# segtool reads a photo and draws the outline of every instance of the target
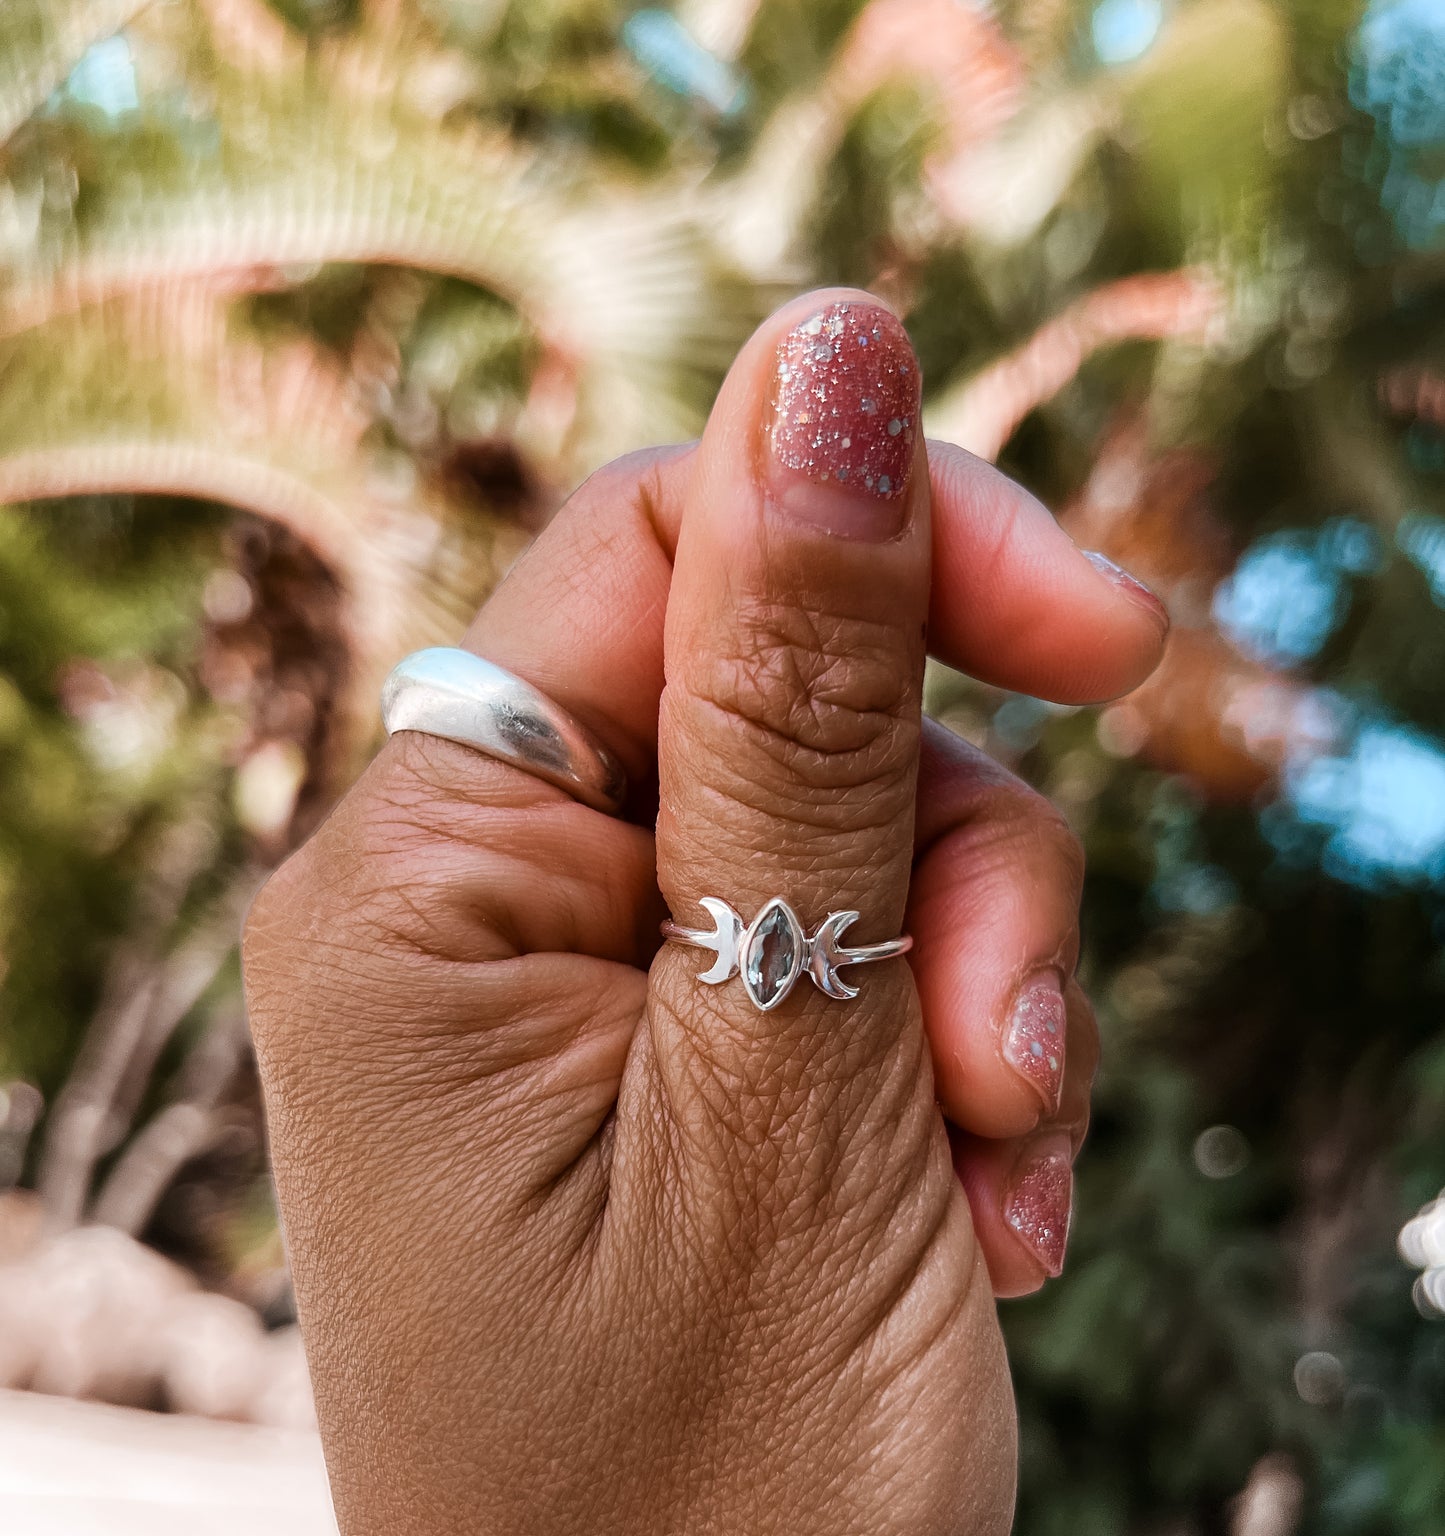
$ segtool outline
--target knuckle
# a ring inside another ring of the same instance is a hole
[[[911,710],[916,695],[915,662],[905,652],[894,626],[842,619],[807,607],[767,602],[739,616],[734,646],[712,658],[691,693],[721,723],[728,755],[742,758],[751,770],[762,764],[789,782],[823,790],[857,789],[896,777],[908,768],[916,751],[917,725]]]
[[[1071,891],[1081,891],[1085,872],[1085,853],[1081,841],[1062,813],[1048,801],[1042,800],[1042,808],[1033,818],[1034,836],[1058,872],[1058,878]]]
[[[454,793],[453,764],[439,758],[426,738],[407,739],[398,753],[377,762],[309,841],[274,872],[253,900],[242,931],[242,955],[248,986],[261,1001],[305,995],[321,1011],[344,1011],[360,997],[373,1006],[375,978],[418,965],[503,958],[513,953],[509,927],[498,908],[489,908],[489,921],[476,920],[485,873],[505,866],[505,856],[488,852],[488,831],[495,826],[486,809]]]
[[[398,945],[392,937],[409,905],[406,889],[394,877],[396,859],[377,860],[367,881],[359,883],[353,869],[327,852],[324,832],[297,850],[267,881],[252,901],[242,929],[241,956],[252,1033],[259,1044],[283,1044],[298,1032],[313,1042],[330,1022],[355,1022],[358,1004],[365,998],[369,1011],[375,1012],[377,971],[395,964]]]
[[[1037,861],[1051,871],[1055,880],[1073,893],[1082,890],[1085,870],[1085,855],[1082,843],[1062,812],[1046,797],[1019,781],[1015,780],[993,792],[986,819],[993,824],[1004,843],[1016,847],[1020,846],[1037,855]]]

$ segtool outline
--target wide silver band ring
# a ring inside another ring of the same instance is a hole
[[[808,935],[791,906],[781,898],[772,898],[748,924],[726,901],[707,896],[698,902],[715,922],[713,931],[687,928],[670,920],[662,924],[663,937],[675,943],[714,952],[716,962],[697,979],[714,986],[741,975],[749,999],[765,1012],[781,1004],[804,973],[828,996],[842,1000],[856,997],[859,989],[844,982],[837,973],[841,967],[882,961],[906,954],[913,945],[907,935],[868,946],[845,948],[840,945],[841,934],[861,916],[857,911],[836,911],[831,913]]]
[[[384,682],[381,698],[383,722],[388,734],[414,730],[456,742],[513,765],[562,789],[593,809],[615,814],[626,796],[626,776],[618,760],[566,711],[524,680],[474,654],[457,648],[438,647],[417,651],[399,663]]]

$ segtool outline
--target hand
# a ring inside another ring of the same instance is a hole
[[[282,1208],[342,1532],[451,1533],[1003,1533],[1011,1520],[1016,1430],[993,1298],[1032,1290],[1063,1261],[1072,1159],[1083,1136],[1098,1040],[1075,981],[1080,850],[1050,806],[976,751],[919,720],[925,634],[941,659],[1000,685],[1072,703],[1113,696],[1139,683],[1157,661],[1166,624],[1156,601],[1121,573],[1083,556],[1028,494],[976,459],[918,435],[918,371],[899,322],[864,295],[841,290],[799,299],[763,325],[730,372],[700,445],[623,459],[583,485],[480,614],[464,643],[537,685],[613,747],[639,786],[658,778],[658,811],[611,820],[513,767],[427,735],[395,736],[320,832],[266,887],[249,920],[245,963]],[[721,896],[746,917],[782,894],[810,928],[832,909],[858,908],[854,945],[912,932],[915,954],[846,973],[861,995],[841,1003],[803,983],[773,1012],[756,1012],[739,983],[699,985],[707,955],[657,941],[660,917],[705,927],[704,895]]]

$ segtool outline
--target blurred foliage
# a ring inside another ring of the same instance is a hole
[[[933,710],[1056,798],[1088,843],[1084,968],[1107,1043],[1067,1276],[1006,1314],[1025,1429],[1021,1534],[1439,1536],[1445,1516],[1445,1222],[1426,1212],[1397,1257],[1396,1233],[1445,1183],[1445,15],[1437,0],[838,0],[686,0],[673,12],[593,0],[7,0],[0,18],[0,556],[0,1080],[0,1175],[36,1183],[59,1218],[114,1218],[280,1316],[248,1280],[274,1262],[249,1065],[202,1073],[235,1013],[234,913],[345,784],[373,742],[375,681],[404,649],[449,634],[580,475],[621,450],[695,432],[736,345],[780,295],[820,281],[872,285],[905,313],[926,369],[930,430],[992,456],[1051,503],[1074,536],[1142,574],[1168,599],[1177,626],[1159,678],[1103,711],[1064,710],[935,673]],[[148,1124],[179,1103],[200,1127],[159,1172],[135,1153]]]

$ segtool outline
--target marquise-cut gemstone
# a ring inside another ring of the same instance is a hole
[[[771,1009],[786,997],[801,971],[805,938],[796,917],[784,901],[776,898],[764,908],[753,925],[747,940],[742,969],[745,986],[753,1002],[763,1010]]]

